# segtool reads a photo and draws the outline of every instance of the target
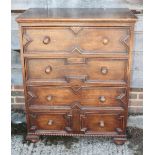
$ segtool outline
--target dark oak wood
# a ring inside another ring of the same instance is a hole
[[[17,19],[18,22],[33,22],[56,21],[95,21],[119,21],[135,21],[136,18],[134,14],[128,9],[124,8],[125,9],[119,8],[112,9],[108,8],[85,8],[60,8],[62,9],[58,8],[53,9],[49,8],[34,8],[28,10],[20,16]]]
[[[72,82],[75,86],[75,84],[88,83],[91,81],[98,83],[101,82],[106,82],[111,81],[122,82],[126,83],[127,81],[127,60],[122,60],[118,59],[114,60],[101,58],[55,58],[42,59],[38,58],[33,59],[31,58],[26,60],[27,76],[27,80],[32,80],[37,79],[43,81],[53,81],[53,85],[55,82],[62,83],[67,83],[71,84]],[[45,70],[49,70],[48,72]]]
[[[39,52],[45,53],[43,52],[56,53],[67,53],[65,54],[72,53],[76,49],[78,49],[78,52],[83,53],[95,54],[108,53],[126,53],[128,47],[130,36],[129,32],[129,28],[125,27],[71,27],[54,27],[48,28],[50,27],[38,27],[28,28],[28,27],[24,29],[23,39],[24,53],[28,52],[32,53]]]
[[[67,120],[65,118],[65,113],[53,113],[51,114],[30,114],[31,126],[30,131],[41,130],[48,130],[61,132],[64,131],[64,130],[67,125]]]
[[[126,96],[126,91],[128,91],[124,88],[102,87],[91,87],[75,86],[77,87],[69,86],[33,86],[29,87],[27,87],[27,94],[28,98],[29,106],[37,105],[38,106],[46,105],[51,106],[69,106],[74,103],[77,102],[84,106],[92,106],[105,107],[109,107],[113,106],[115,107],[120,106],[124,107],[127,105]]]
[[[130,83],[130,73],[133,43],[133,36],[134,24],[137,18],[127,9],[29,9],[16,19],[20,24],[20,33],[21,55],[24,86],[26,114],[28,134],[26,139],[36,143],[41,135],[52,135],[75,136],[113,136],[115,144],[123,144],[126,139],[126,129],[128,109],[128,103]]]
[[[117,133],[115,134],[120,133],[116,130],[118,129],[123,133],[124,116],[121,116],[123,117],[122,119],[120,118],[122,117],[117,114],[107,114],[95,113],[96,112],[88,114],[87,113],[83,116],[82,121],[82,129],[85,129],[85,134],[95,134],[100,133],[104,134],[105,132],[110,133],[110,132],[114,134]]]
[[[127,139],[123,137],[124,138],[121,137],[119,138],[114,138],[114,143],[117,145],[123,145],[126,141]]]

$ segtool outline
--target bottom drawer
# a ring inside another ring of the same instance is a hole
[[[31,131],[40,130],[46,130],[59,132],[60,131],[65,131],[65,127],[67,126],[67,120],[65,118],[66,113],[34,113],[29,115],[30,119],[30,129]]]
[[[120,134],[124,132],[124,115],[116,114],[105,113],[89,112],[91,113],[87,113],[82,117],[81,121],[82,119],[81,125],[82,123],[82,130],[85,130],[85,133],[88,134],[98,134],[113,133]]]
[[[36,112],[28,114],[30,120],[29,129],[30,132],[36,132],[47,133],[47,132],[51,134],[54,133],[61,134],[59,133],[72,134],[97,134],[110,135],[114,135],[123,134],[124,132],[125,116],[123,112],[119,111],[113,111],[96,110],[98,111],[90,110],[81,110],[75,106],[73,109],[60,111],[54,110],[50,112]]]

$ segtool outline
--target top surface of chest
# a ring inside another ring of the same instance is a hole
[[[111,8],[106,9],[100,8],[60,8],[62,9],[54,8],[47,9],[45,8],[34,8],[26,11],[20,16],[17,18],[17,22],[22,23],[22,22],[26,23],[33,22],[42,22],[61,21],[93,21],[91,22],[98,21],[104,21],[129,22],[135,22],[136,18],[136,16],[128,9],[123,9],[119,8],[115,9],[114,8],[110,9]]]

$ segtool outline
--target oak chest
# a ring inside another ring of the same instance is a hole
[[[21,56],[23,71],[24,90],[28,133],[26,139],[34,142],[38,141],[40,135],[88,136],[110,136],[114,137],[114,142],[118,144],[123,144],[126,139],[126,129],[128,110],[128,104],[130,81],[130,72],[133,42],[133,38],[134,24],[137,18],[127,9],[37,9],[29,9],[16,19],[19,24],[20,32]]]

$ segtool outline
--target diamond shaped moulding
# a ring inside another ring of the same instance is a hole
[[[77,35],[82,29],[82,27],[70,27],[70,28],[75,35]]]
[[[32,91],[28,91],[27,93],[28,99],[28,101],[31,101],[32,99],[37,97]]]
[[[79,93],[82,88],[81,86],[72,86],[70,87],[72,91],[76,94],[80,94]]]
[[[129,40],[129,34],[127,35],[124,37],[125,36],[121,37],[120,42],[125,46],[128,51],[129,49],[129,42],[128,44]]]
[[[77,48],[74,48],[72,51],[72,53],[78,54],[82,54],[82,51]]]
[[[116,99],[120,101],[121,101],[123,107],[126,107],[127,103],[127,100],[126,93],[123,93],[116,97]]]
[[[26,33],[26,30],[24,30],[23,33],[23,42],[24,46],[23,44],[24,50],[24,52],[26,52],[27,48],[32,41],[33,41],[31,37]]]

